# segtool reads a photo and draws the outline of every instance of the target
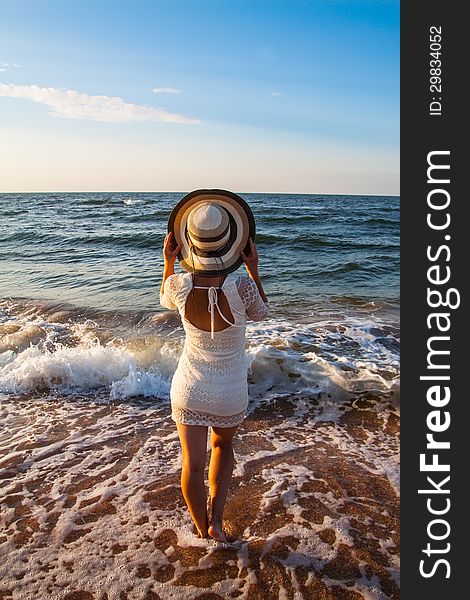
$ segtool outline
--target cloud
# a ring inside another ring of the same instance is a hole
[[[276,91],[271,91],[270,94],[272,96],[279,96],[281,95],[280,92]]]
[[[153,88],[153,92],[157,94],[167,93],[168,94],[181,94],[182,90],[176,88],[170,87],[163,87],[159,88]]]
[[[0,72],[4,72],[8,70],[7,69],[12,67],[15,68],[19,68],[20,66],[19,64],[15,63],[9,63],[1,61],[0,62]]]
[[[185,124],[199,124],[200,120],[177,113],[172,113],[162,109],[143,105],[125,102],[122,98],[102,95],[91,95],[73,90],[49,87],[43,88],[36,85],[28,85],[22,86],[11,84],[0,84],[0,96],[25,99],[45,105],[51,109],[50,114],[59,117],[73,119],[84,119],[104,122],[121,123],[148,122],[163,122]]]

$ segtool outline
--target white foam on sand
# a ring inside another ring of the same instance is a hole
[[[193,535],[191,520],[178,488],[181,457],[177,432],[169,418],[169,407],[146,401],[118,404],[82,398],[8,399],[3,396],[0,416],[9,435],[1,441],[4,509],[0,520],[8,534],[0,546],[1,561],[0,574],[5,586],[13,591],[15,598],[47,597],[60,600],[67,591],[82,590],[95,595],[106,593],[109,600],[117,600],[125,589],[130,599],[142,599],[150,588],[166,598],[196,598],[200,590],[192,586],[173,585],[187,569],[181,562],[171,560],[175,550],[174,543],[180,548],[207,548],[209,558],[201,559],[198,568],[209,568],[211,554],[218,549]],[[329,491],[304,492],[301,487],[307,482],[319,481],[313,468],[285,461],[260,469],[258,474],[265,489],[258,506],[257,518],[241,539],[233,557],[240,570],[247,564],[249,544],[260,539],[251,529],[268,516],[274,503],[280,500],[289,521],[263,538],[264,556],[278,539],[291,535],[300,542],[282,561],[295,587],[295,566],[304,565],[320,571],[336,554],[339,544],[352,545],[349,519],[342,514],[343,498],[337,498]],[[249,437],[257,434],[242,431],[235,446],[236,464],[234,476],[243,475],[250,463],[266,456],[280,457],[298,449],[315,449],[321,440],[329,440],[338,450],[361,464],[372,473],[388,475],[393,469],[393,455],[388,462],[378,443],[380,432],[366,444],[359,445],[332,421],[315,430],[315,421],[301,421],[302,405],[300,401],[291,420],[266,426],[263,436],[274,448],[253,453],[245,451]],[[321,524],[309,523],[299,502],[307,493],[323,503],[337,516],[326,517]],[[245,599],[250,584],[257,576],[249,570],[244,576],[215,583],[210,590],[225,597],[238,589]],[[171,564],[176,571],[167,583],[135,575],[144,564],[153,572]],[[153,541],[168,528],[174,532],[176,541],[162,551],[154,546]],[[374,583],[363,577],[354,588],[366,597],[375,598]],[[335,543],[327,544],[318,536],[325,527],[335,532]],[[396,547],[385,539],[380,548],[385,555],[395,556]],[[166,488],[165,502],[157,500]],[[156,499],[151,496],[154,489],[159,489]]]

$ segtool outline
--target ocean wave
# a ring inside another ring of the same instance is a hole
[[[120,246],[136,248],[145,248],[161,246],[165,234],[156,235],[152,233],[140,232],[121,232],[117,231],[103,234],[90,234],[84,235],[77,231],[72,235],[62,235],[56,232],[50,231],[37,232],[33,230],[24,231],[18,230],[6,238],[5,242],[34,242],[34,244],[43,244],[50,245],[54,247],[59,246],[72,251],[78,247],[101,246]]]
[[[113,202],[113,198],[107,195],[100,197],[96,196],[92,197],[84,197],[77,199],[80,204],[88,206],[105,206]]]
[[[311,214],[307,213],[303,214],[285,215],[279,215],[277,210],[274,214],[270,215],[269,212],[262,215],[262,222],[270,225],[275,224],[283,226],[292,226],[301,225],[305,223],[313,224],[317,223],[319,225],[324,226],[324,215],[319,212]],[[385,225],[399,228],[399,213],[395,218],[377,217],[371,218],[368,214],[361,217],[344,216],[340,214],[330,214],[331,223],[337,224],[342,223],[358,225]]]
[[[111,400],[138,396],[153,397],[168,400],[171,379],[184,343],[183,332],[179,318],[173,313],[103,313],[89,309],[68,309],[62,306],[49,306],[32,302],[22,305],[4,303],[0,329],[0,392],[15,394],[52,391],[68,394],[105,390]],[[297,393],[332,393],[337,399],[345,398],[351,393],[370,391],[385,393],[398,390],[399,369],[397,332],[388,326],[365,319],[295,324],[283,319],[272,319],[265,323],[247,323],[247,345],[249,394],[251,398],[267,398],[276,394]]]
[[[395,227],[399,227],[399,219],[375,218],[369,218],[364,220],[364,223],[367,224],[387,225],[391,225]]]
[[[313,236],[307,233],[290,236],[283,234],[275,234],[257,233],[255,241],[259,244],[282,247],[289,246],[296,249],[305,247],[308,248],[328,248],[340,250],[356,250],[398,248],[400,242],[377,240],[378,241],[371,240],[365,243],[362,237],[356,238],[358,240],[339,238],[332,235],[318,236]]]
[[[80,235],[75,238],[75,242],[81,245],[86,246],[100,245],[119,246],[138,248],[161,247],[163,242],[164,234],[157,235],[152,233],[142,232],[116,232],[100,235],[92,235],[82,236]]]

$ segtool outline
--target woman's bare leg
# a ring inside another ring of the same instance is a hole
[[[177,422],[177,427],[182,449],[182,462],[181,485],[183,495],[193,520],[199,533],[199,537],[207,537],[208,532],[207,495],[204,477],[207,449],[207,440],[208,426],[186,425]]]
[[[226,541],[226,536],[222,529],[222,523],[223,513],[234,465],[234,457],[232,444],[233,438],[238,426],[228,428],[212,427],[211,436],[211,455],[209,467],[209,478],[211,502],[211,506],[210,525],[208,531],[209,535],[215,539],[221,541]]]

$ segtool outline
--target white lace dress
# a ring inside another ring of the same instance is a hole
[[[244,419],[248,403],[248,389],[247,376],[248,364],[245,349],[245,337],[246,317],[254,321],[260,321],[268,317],[269,305],[262,300],[255,282],[246,275],[228,274],[219,290],[212,285],[208,290],[208,307],[212,314],[218,309],[221,314],[216,297],[221,289],[228,302],[234,321],[230,326],[220,331],[206,331],[198,328],[185,318],[185,307],[187,297],[192,288],[192,273],[182,273],[169,276],[165,281],[164,292],[160,294],[160,302],[162,306],[179,312],[186,335],[183,350],[171,382],[170,395],[173,421],[185,424],[225,427],[230,427],[240,424]]]

